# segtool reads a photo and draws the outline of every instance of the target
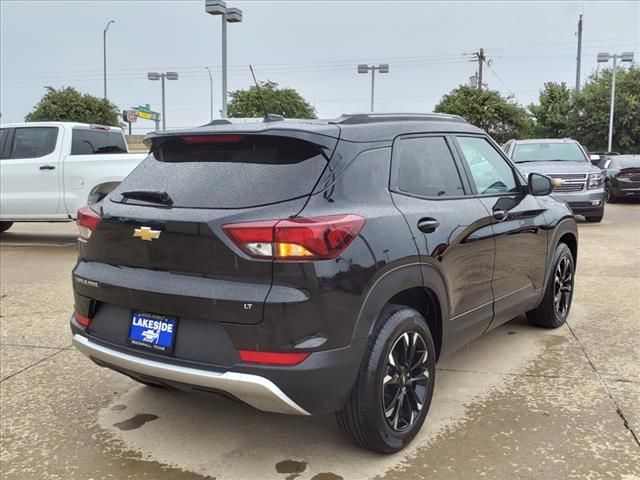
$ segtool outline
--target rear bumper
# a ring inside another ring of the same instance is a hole
[[[243,373],[210,371],[159,362],[113,350],[93,342],[88,338],[75,333],[73,337],[73,344],[79,351],[98,363],[116,370],[134,373],[144,377],[209,389],[222,391],[260,410],[279,413],[299,415],[310,415],[310,413],[298,405],[270,380],[260,376]]]
[[[230,352],[225,348],[226,335],[221,327],[202,336],[206,343],[192,344],[188,353],[178,345],[172,355],[160,355],[141,350],[116,339],[96,338],[94,330],[95,316],[90,328],[85,328],[77,323],[72,315],[70,321],[73,343],[78,350],[100,366],[109,368],[138,380],[161,384],[189,392],[221,394],[232,397],[263,411],[297,415],[315,415],[335,412],[342,408],[356,380],[367,340],[354,340],[349,346],[327,350],[315,351],[300,364],[288,366],[263,365],[242,362],[235,351]],[[109,320],[117,320],[117,316],[109,315]],[[186,336],[183,328],[181,334],[183,342]],[[209,351],[217,352],[215,357],[210,355]]]
[[[616,188],[612,188],[611,191],[614,196],[622,198],[627,197],[640,197],[640,187],[635,188],[631,187],[620,187]]]

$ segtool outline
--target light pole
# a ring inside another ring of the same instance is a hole
[[[634,57],[634,52],[624,52],[620,54],[610,54],[606,52],[597,54],[597,61],[600,63],[606,63],[613,58],[612,79],[611,94],[609,123],[608,146],[607,151],[612,151],[613,122],[614,116],[615,94],[616,75],[617,67],[617,60],[619,59],[623,62],[632,62]]]
[[[210,119],[213,120],[213,81],[211,72],[208,66],[207,65],[206,69],[208,73],[210,81]]]
[[[237,23],[242,22],[242,10],[235,8],[227,8],[225,0],[205,0],[205,9],[208,14],[215,15],[220,15],[222,18],[222,76],[221,80],[222,90],[222,105],[221,114],[223,119],[227,117],[227,27],[226,23]]]
[[[375,79],[375,71],[377,70],[381,73],[389,73],[389,64],[370,65],[364,64],[358,64],[357,70],[359,74],[365,74],[371,71],[371,103],[370,107],[372,113],[374,110],[374,101]]]
[[[178,80],[179,77],[177,72],[168,72],[164,73],[150,72],[148,74],[148,79],[154,81],[161,80],[162,100],[162,130],[166,130],[166,120],[165,97],[165,79],[170,80]]]
[[[106,52],[106,36],[109,28],[111,24],[115,23],[114,19],[109,21],[106,25],[105,29],[103,31],[103,69],[104,91],[104,99],[107,100],[107,75],[106,71],[107,67]]]

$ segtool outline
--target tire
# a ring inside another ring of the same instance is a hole
[[[609,203],[617,203],[618,199],[615,195],[611,190],[610,184],[606,184],[605,186],[606,198],[606,202]]]
[[[585,220],[589,223],[600,223],[602,220],[604,215],[604,211],[602,211],[599,215],[595,216],[585,216]]]
[[[336,413],[338,425],[351,441],[362,448],[385,454],[397,452],[407,446],[419,431],[425,419],[431,403],[435,379],[435,349],[432,337],[425,320],[420,313],[413,309],[400,306],[391,306],[382,312],[378,326],[371,338],[360,369],[357,380],[343,409]],[[400,366],[406,363],[415,365],[407,369]],[[391,364],[390,359],[394,359],[395,367]],[[411,362],[406,362],[406,357],[410,358]]]
[[[527,312],[527,318],[532,325],[545,328],[557,328],[564,324],[569,313],[573,296],[575,273],[575,262],[572,254],[568,246],[561,242],[556,248],[549,276],[547,287],[543,298],[539,306],[531,311]],[[559,290],[563,294],[557,298]]]
[[[0,222],[0,233],[7,231],[13,224],[13,222]]]

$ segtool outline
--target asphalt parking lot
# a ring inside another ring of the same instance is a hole
[[[490,479],[640,479],[640,230],[640,203],[609,204],[602,224],[579,223],[580,239],[575,301],[567,325],[555,331],[536,330],[519,317],[438,364],[436,393],[426,424],[410,448],[393,456],[379,456],[356,449],[341,436],[332,416],[304,418],[263,413],[225,399],[191,395],[145,387],[115,373],[97,367],[71,348],[67,322],[72,308],[70,272],[75,260],[75,226],[71,224],[20,224],[1,236],[0,247],[0,330],[1,334],[0,427],[1,440],[0,471],[2,479],[189,479],[194,478],[312,480],[363,479],[371,478]]]

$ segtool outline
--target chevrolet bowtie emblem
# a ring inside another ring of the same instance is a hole
[[[553,179],[555,186],[560,186],[566,183],[564,179],[560,178],[553,178]]]
[[[161,231],[157,230],[154,230],[149,227],[143,226],[144,227],[136,228],[134,232],[133,236],[145,241],[150,241],[154,239],[158,239],[160,237]]]

